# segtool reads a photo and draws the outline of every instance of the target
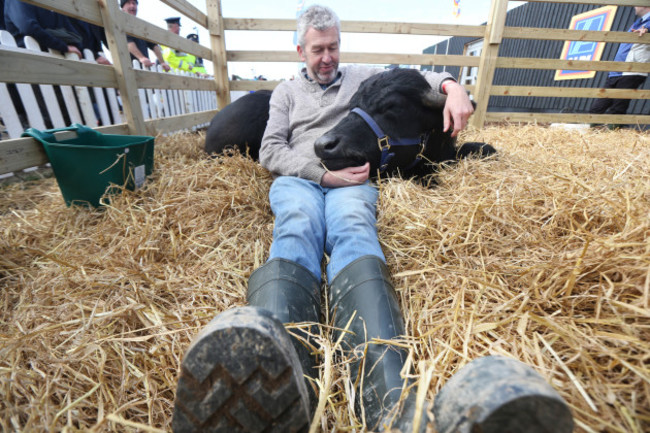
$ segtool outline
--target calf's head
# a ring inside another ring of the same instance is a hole
[[[360,108],[370,116],[387,136],[396,141],[403,141],[419,137],[433,130],[442,131],[443,125],[443,118],[442,114],[446,97],[432,90],[425,78],[417,71],[409,69],[396,69],[384,73],[375,75],[364,81],[350,101],[350,109]],[[371,165],[371,173],[375,173],[380,166],[381,154],[377,136],[367,122],[358,114],[351,111],[347,116],[315,142],[315,152],[328,170],[338,170],[346,167],[363,165],[367,160]],[[407,160],[413,160],[420,151],[419,146],[409,146],[411,149],[396,150],[393,162],[398,166],[404,166]]]

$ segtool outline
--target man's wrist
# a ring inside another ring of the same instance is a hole
[[[448,94],[448,90],[450,87],[451,85],[453,88],[453,84],[459,84],[453,79],[450,78],[446,79],[442,82],[441,87],[442,93],[446,95]]]

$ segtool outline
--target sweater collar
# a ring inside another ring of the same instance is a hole
[[[315,85],[319,86],[322,90],[326,90],[331,86],[340,81],[343,76],[343,71],[340,67],[335,77],[330,83],[324,84],[319,83],[311,78],[308,74],[306,68],[301,69],[301,74],[304,80],[309,83],[313,86]]]

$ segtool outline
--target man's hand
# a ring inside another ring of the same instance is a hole
[[[363,184],[369,177],[369,173],[370,165],[367,161],[363,166],[355,167],[348,167],[340,170],[332,171],[327,171],[323,176],[321,180],[321,185],[328,188],[342,187]]]
[[[106,57],[102,56],[98,56],[96,60],[96,61],[98,64],[107,65],[111,65],[111,63]]]
[[[165,72],[169,72],[171,69],[171,67],[166,62],[162,62],[164,63],[161,63],[161,65],[163,69]]]
[[[468,96],[464,88],[460,84],[453,82],[445,82],[445,89],[447,94],[447,98],[443,112],[444,128],[445,133],[450,127],[454,127],[451,136],[455,137],[462,129],[466,127],[468,120],[474,109]]]
[[[152,61],[147,57],[144,56],[139,59],[139,60],[144,67],[150,67],[154,65]]]
[[[631,30],[635,33],[638,33],[639,37],[643,36],[644,34],[648,32],[648,29],[645,27],[640,27],[642,28]]]
[[[79,59],[83,59],[83,56],[81,52],[76,46],[72,45],[68,45],[67,53],[74,53],[78,55],[79,57]]]

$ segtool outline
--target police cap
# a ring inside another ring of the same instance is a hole
[[[170,17],[165,19],[165,20],[169,26],[171,24],[176,24],[180,26],[180,17]]]

